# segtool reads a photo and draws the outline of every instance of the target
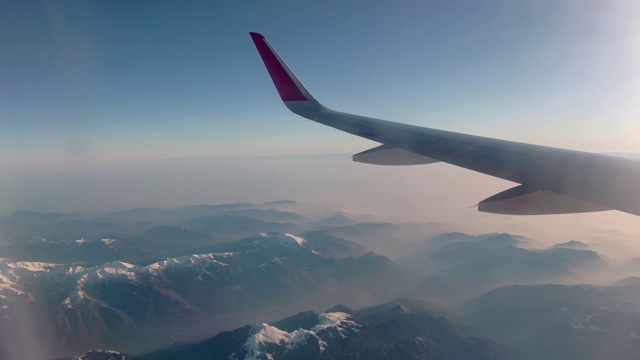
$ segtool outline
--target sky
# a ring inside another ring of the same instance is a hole
[[[396,220],[474,224],[476,231],[513,231],[541,237],[553,232],[572,237],[612,234],[628,240],[640,233],[636,217],[620,213],[525,218],[482,214],[469,207],[513,184],[442,164],[390,169],[351,163],[348,156],[377,144],[301,119],[284,108],[247,33],[262,32],[320,101],[337,110],[418,125],[538,144],[596,152],[640,153],[640,3],[631,0],[345,1],[241,1],[17,1],[0,3],[0,215],[20,209],[56,211],[109,211],[129,208],[293,198],[320,202],[341,209]]]

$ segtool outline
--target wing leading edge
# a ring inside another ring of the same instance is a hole
[[[501,140],[410,125],[339,112],[326,107],[316,100],[290,68],[261,34],[250,34],[284,104],[294,113],[317,122],[382,144],[382,146],[354,155],[354,161],[386,165],[423,164],[440,161],[496,177],[522,184],[481,201],[477,209],[485,212],[526,215],[572,213],[610,210],[615,209],[640,216],[640,160]]]

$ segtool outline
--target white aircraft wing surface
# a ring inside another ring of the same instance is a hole
[[[387,121],[335,111],[326,107],[316,100],[263,36],[257,33],[250,34],[282,100],[291,111],[303,117],[346,132],[381,143],[381,146],[354,155],[353,161],[384,165],[402,165],[425,164],[440,161],[521,184],[479,202],[478,207],[480,211],[495,213],[529,215],[572,213],[611,210],[615,209],[640,216],[640,160],[515,142],[446,131]]]

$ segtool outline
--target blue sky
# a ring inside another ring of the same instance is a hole
[[[407,1],[402,3],[378,1],[183,1],[10,2],[2,4],[0,37],[3,44],[0,72],[2,86],[0,135],[4,156],[34,159],[78,154],[103,159],[311,153],[350,151],[361,144],[296,118],[281,105],[248,36],[249,31],[263,32],[320,100],[337,109],[422,125],[560,146],[564,144],[593,151],[638,151],[630,132],[637,132],[640,85],[640,43],[639,6],[629,1]]]
[[[4,175],[0,180],[2,213],[17,208],[76,210],[138,206],[163,206],[199,202],[268,200],[304,194],[303,190],[287,195],[287,179],[302,168],[265,158],[256,163],[224,163],[215,174],[162,163],[166,159],[245,157],[360,152],[375,144],[299,118],[283,107],[247,32],[262,32],[321,102],[338,110],[431,127],[540,144],[600,152],[640,152],[640,2],[615,0],[333,1],[239,1],[8,1],[0,4],[0,166]],[[462,199],[446,205],[460,212],[423,214],[446,222],[469,217],[468,206],[510,186],[497,179],[479,185],[467,171],[454,182],[447,166],[394,171],[357,165],[347,178],[339,178],[344,164],[324,163],[328,180],[318,175],[315,187],[344,184],[345,189],[317,191],[322,197],[366,182],[361,195],[380,193],[411,176],[421,176],[415,187],[426,202],[448,200],[430,195],[428,188],[439,181],[450,181],[450,191]],[[135,161],[155,161],[152,180],[145,177]],[[387,179],[375,185],[365,180],[371,176]],[[259,183],[268,171],[272,187]],[[423,205],[414,200],[413,212]],[[215,191],[207,189],[209,183],[217,184]],[[222,182],[219,172],[228,173]]]

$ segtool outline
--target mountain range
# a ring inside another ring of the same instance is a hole
[[[579,280],[586,269],[590,271],[611,271],[611,265],[597,251],[577,249],[571,247],[555,246],[545,249],[529,249],[521,247],[529,243],[528,239],[507,234],[492,234],[477,236],[455,233],[440,235],[432,239],[429,245],[398,262],[399,266],[408,273],[418,276],[419,284],[408,295],[447,303],[461,301],[501,287],[513,284],[568,283]]]
[[[341,304],[323,312],[304,311],[278,321],[267,323],[256,323],[223,332],[205,341],[175,346],[167,349],[134,356],[118,354],[124,358],[136,360],[189,358],[234,359],[503,359],[582,359],[593,360],[607,358],[634,359],[640,350],[640,285],[610,286],[573,285],[511,285],[497,289],[460,304],[451,309],[456,314],[417,300],[400,299],[380,305],[354,310]],[[90,353],[83,358],[88,360],[101,359]]]
[[[512,357],[518,359],[634,359],[640,354],[640,285],[616,286],[570,285],[547,285],[512,285],[501,288],[475,298],[461,305],[462,320],[466,323],[486,329],[490,336],[510,349]]]
[[[326,305],[337,300],[353,303],[367,302],[382,298],[403,275],[389,259],[370,252],[357,256],[342,256],[338,260],[314,249],[313,243],[292,234],[266,234],[262,233],[237,242],[216,244],[217,252],[189,255],[161,260],[147,265],[136,265],[120,261],[109,262],[96,266],[68,265],[44,265],[37,267],[32,263],[17,263],[1,262],[3,269],[2,299],[4,316],[3,327],[9,329],[20,320],[13,306],[21,297],[30,299],[29,304],[32,311],[44,314],[45,323],[40,330],[41,336],[58,345],[58,351],[76,351],[82,348],[111,347],[128,350],[158,347],[215,333],[252,319],[265,319],[286,313],[292,309]],[[337,252],[330,239],[317,236],[316,240],[333,253]],[[337,245],[344,246],[350,243],[342,239]],[[350,253],[357,247],[352,246],[345,249]]]
[[[175,359],[179,358],[234,359],[425,359],[505,359],[504,348],[487,338],[473,335],[441,314],[416,301],[404,299],[355,311],[345,305],[339,305],[321,313],[305,311],[273,323],[252,324],[231,331],[223,332],[208,340],[195,344],[178,346],[174,348],[140,356],[141,359]]]
[[[46,359],[80,353],[77,359],[218,357],[222,358],[431,359],[465,358],[494,359],[627,358],[637,352],[640,339],[638,269],[635,259],[620,266],[586,243],[574,240],[542,248],[537,240],[505,233],[474,235],[447,231],[443,224],[405,224],[363,221],[343,213],[313,216],[296,213],[297,202],[283,201],[255,205],[247,203],[187,206],[175,209],[136,209],[106,214],[72,214],[19,211],[0,220],[0,358],[9,360],[25,358]],[[586,279],[600,285],[584,284]]]

